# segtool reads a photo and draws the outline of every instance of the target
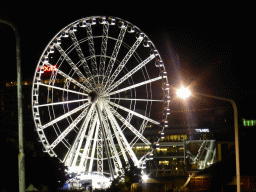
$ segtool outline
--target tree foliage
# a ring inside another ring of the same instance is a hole
[[[126,168],[124,168],[124,176],[120,175],[116,178],[113,181],[110,187],[110,188],[107,189],[107,192],[118,192],[120,191],[125,192],[129,192],[131,191],[131,187],[133,183],[138,183],[141,178],[140,179],[140,174],[141,170],[134,166],[133,162],[129,162],[130,166],[122,166]],[[124,165],[125,165],[124,161],[123,164]]]

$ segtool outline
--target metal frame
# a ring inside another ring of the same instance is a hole
[[[32,90],[32,109],[36,130],[44,147],[44,151],[49,153],[49,155],[58,157],[69,169],[68,171],[78,174],[87,174],[103,176],[107,176],[112,180],[118,176],[125,174],[121,159],[123,159],[129,168],[129,157],[137,167],[143,169],[146,161],[150,159],[146,156],[154,149],[154,145],[143,136],[144,129],[148,123],[153,123],[163,133],[165,125],[161,122],[166,122],[169,106],[169,100],[164,99],[169,97],[168,82],[165,68],[161,58],[155,46],[140,29],[127,21],[118,18],[97,16],[80,19],[70,24],[61,30],[55,36],[46,47],[40,58],[35,72]],[[137,142],[142,142],[151,147],[143,157],[138,158],[131,147]],[[164,114],[156,120],[151,110],[156,105],[159,111]],[[46,77],[44,69],[45,65],[53,69],[50,78]],[[126,131],[130,131],[134,139],[129,140],[126,135]],[[160,87],[163,91],[154,95],[154,89]],[[102,36],[97,36],[92,35],[100,30],[102,31]],[[134,124],[134,120],[141,125],[139,127]],[[133,39],[133,42],[126,42],[127,39]],[[154,142],[159,143],[159,136]],[[101,43],[97,44],[100,38]],[[111,39],[112,44],[108,44]]]

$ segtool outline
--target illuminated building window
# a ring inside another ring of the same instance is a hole
[[[165,165],[169,165],[169,161],[159,161],[159,165],[162,165],[160,164]]]
[[[187,139],[187,135],[178,135],[175,134],[171,135],[165,135],[164,139],[161,139],[161,141],[168,142],[182,141]]]
[[[256,120],[249,120],[243,119],[243,125],[246,126],[255,126],[256,124]]]
[[[167,148],[161,148],[156,150],[159,151],[166,152],[167,150]]]
[[[150,146],[135,146],[137,147],[132,147],[132,149],[141,150],[146,150],[150,149]]]

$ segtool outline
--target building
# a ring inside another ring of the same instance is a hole
[[[190,115],[194,116],[192,125],[187,123],[186,119],[187,111],[172,111],[169,118],[169,126],[165,128],[165,138],[161,140],[159,149],[154,152],[154,160],[148,162],[147,173],[154,177],[165,176],[188,176],[190,172],[196,172],[204,168],[195,168],[191,169],[186,161],[188,149],[187,143],[191,141],[197,141],[198,148],[196,149],[199,151],[201,145],[201,155],[205,155],[207,150],[207,142],[214,142],[212,150],[216,150],[212,160],[205,168],[216,162],[221,160],[228,152],[234,148],[233,138],[233,124],[227,123],[231,121],[226,119],[229,112],[227,108],[214,108],[212,109],[199,109],[194,111],[190,111]],[[152,141],[158,131],[154,131],[154,127],[149,125],[144,134]],[[141,146],[142,144],[137,143],[133,148],[138,155],[146,153],[146,147]],[[195,156],[200,154],[194,154]]]

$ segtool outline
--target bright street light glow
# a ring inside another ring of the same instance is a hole
[[[148,179],[148,175],[142,175],[142,180],[145,181]]]
[[[178,97],[185,99],[189,97],[190,97],[191,93],[191,91],[187,88],[183,87],[179,89],[178,88],[177,93]]]

